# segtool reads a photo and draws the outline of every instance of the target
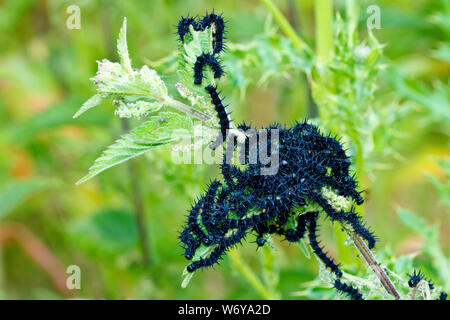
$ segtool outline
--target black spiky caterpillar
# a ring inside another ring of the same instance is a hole
[[[420,271],[414,270],[412,274],[407,274],[407,275],[409,278],[408,282],[408,286],[412,288],[416,287],[419,283],[420,281],[425,280],[428,284],[430,290],[432,290],[434,289],[434,285],[429,279],[425,278],[425,275]]]
[[[226,140],[227,134],[227,130],[229,130],[230,126],[230,120],[226,111],[226,109],[222,102],[221,98],[220,98],[216,87],[210,85],[205,88],[206,90],[209,94],[212,102],[215,107],[221,130],[221,134],[224,140]]]
[[[205,30],[207,28],[212,27],[213,43],[213,53],[216,54],[220,53],[224,48],[224,42],[223,44],[225,29],[225,23],[221,15],[217,15],[213,12],[209,14],[207,13],[202,19],[196,18],[191,17],[181,18],[177,26],[177,33],[179,37],[180,42],[184,42],[185,35],[189,32],[189,28],[191,24],[195,31]]]
[[[209,66],[213,72],[213,76],[217,79],[221,78],[224,72],[220,62],[216,56],[224,50],[224,43],[225,23],[221,15],[217,15],[213,12],[209,14],[207,13],[203,18],[183,17],[180,20],[177,26],[177,32],[180,42],[184,43],[185,36],[189,31],[189,27],[192,26],[195,31],[204,30],[211,27],[212,39],[213,53],[203,53],[197,57],[193,67],[194,75],[194,84],[201,85],[204,77],[203,72],[205,67]],[[226,139],[227,131],[230,127],[230,120],[225,108],[215,86],[210,85],[204,88],[209,94],[216,111],[220,126],[221,127],[222,141]]]
[[[434,285],[431,281],[431,280],[426,278],[424,274],[419,270],[414,270],[412,274],[407,274],[408,278],[408,285],[410,288],[414,288],[423,280],[425,280],[428,284],[430,291],[435,289]],[[438,300],[446,300],[447,298],[447,293],[443,291],[441,291]]]
[[[223,71],[222,67],[220,63],[215,56],[208,53],[203,53],[199,56],[198,56],[194,65],[194,84],[200,85],[201,84],[204,77],[203,75],[203,71],[205,66],[210,66],[213,72],[214,76],[214,78],[219,78],[223,75]]]
[[[197,57],[194,66],[194,84],[201,85],[203,78],[203,71],[205,66],[210,66],[213,71],[214,78],[220,78],[223,74],[223,69],[217,55],[223,51],[224,47],[223,41],[224,39],[225,23],[221,15],[216,15],[214,12],[209,14],[207,13],[202,19],[189,17],[183,18],[180,20],[177,26],[177,31],[180,42],[184,43],[185,34],[189,33],[189,27],[192,26],[194,30],[199,31],[207,28],[211,28],[212,38],[212,43],[213,53],[203,53]]]
[[[334,283],[334,287],[337,291],[347,295],[352,299],[355,300],[363,300],[363,298],[361,294],[358,290],[358,289],[350,285],[348,285],[344,283],[339,279],[336,279]]]
[[[376,238],[363,224],[360,217],[352,210],[346,212],[335,209],[322,195],[323,187],[331,189],[342,196],[350,198],[359,205],[364,202],[357,188],[357,184],[353,176],[349,175],[350,160],[336,137],[322,135],[317,127],[306,122],[301,122],[288,129],[277,124],[265,128],[267,143],[264,147],[268,153],[279,152],[279,169],[274,175],[260,175],[265,166],[259,160],[255,163],[249,161],[250,142],[248,135],[245,141],[244,169],[229,164],[225,157],[221,169],[224,182],[212,181],[204,195],[197,200],[190,211],[186,225],[179,238],[185,248],[185,257],[189,260],[193,259],[197,250],[203,245],[211,247],[211,254],[207,257],[197,259],[186,267],[189,272],[216,264],[229,249],[242,241],[249,232],[257,233],[257,245],[262,247],[265,243],[264,234],[278,234],[284,236],[289,242],[297,242],[307,234],[312,249],[325,266],[333,272],[338,279],[342,277],[342,272],[337,264],[323,250],[317,238],[317,222],[320,212],[309,212],[299,215],[295,213],[295,209],[312,202],[318,204],[331,220],[349,224],[357,234],[367,241],[370,248],[375,246]],[[209,65],[217,77],[222,76],[223,70],[214,55],[223,48],[223,43],[217,44],[217,39],[223,40],[224,25],[223,19],[208,15],[204,19],[184,18],[178,23],[178,34],[182,42],[191,24],[194,30],[202,30],[214,24],[214,54],[204,53],[198,57],[194,67],[194,84],[202,84],[204,66]],[[222,136],[225,138],[231,123],[215,86],[207,86],[206,89],[216,110],[220,124]],[[335,283],[336,289],[355,299],[363,298],[356,289],[339,281]],[[278,150],[271,150],[272,142],[277,132]],[[252,129],[244,123],[237,128],[245,132]],[[288,227],[288,220],[293,220],[295,227]],[[261,133],[257,132],[258,141],[261,141]],[[256,154],[260,154],[258,143]]]

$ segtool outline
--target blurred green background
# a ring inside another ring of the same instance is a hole
[[[75,120],[71,117],[95,91],[89,79],[96,74],[98,60],[106,58],[117,62],[115,43],[123,18],[128,18],[128,46],[135,67],[147,64],[164,69],[158,60],[171,55],[178,48],[173,28],[180,16],[202,14],[207,10],[223,11],[228,21],[228,42],[244,45],[276,26],[267,9],[260,1],[174,1],[106,1],[14,0],[0,3],[0,299],[86,298],[91,299],[258,299],[263,297],[228,258],[214,270],[197,273],[186,289],[181,288],[181,273],[186,264],[177,237],[190,205],[209,179],[219,174],[215,165],[171,165],[169,149],[161,149],[109,170],[79,186],[74,186],[102,151],[123,133],[124,127],[110,105],[104,105]],[[383,0],[375,2],[381,9],[381,28],[373,33],[385,45],[383,62],[388,67],[380,74],[375,100],[392,104],[392,113],[400,113],[394,137],[383,148],[392,148],[392,152],[384,153],[368,171],[361,186],[366,190],[365,218],[380,239],[378,246],[385,256],[406,256],[448,291],[450,287],[447,271],[438,270],[430,246],[437,245],[447,264],[450,251],[449,212],[449,127],[450,21],[449,2],[444,0]],[[314,111],[304,74],[294,69],[265,78],[259,73],[247,76],[245,85],[235,79],[224,83],[224,90],[236,121],[250,120],[256,125],[266,125],[274,121],[289,123],[310,116]],[[279,297],[285,299],[326,298],[333,294],[324,283],[317,284],[317,262],[304,256],[299,246],[290,246],[276,239],[270,262],[264,249],[256,251],[253,243],[238,249],[249,269]],[[313,0],[276,0],[276,4],[307,43],[315,46]],[[81,269],[81,290],[68,290],[65,286],[68,265],[78,265]],[[66,27],[67,7],[74,4],[81,8],[81,28],[72,30]],[[420,217],[438,239],[431,245],[416,224],[409,225],[409,217]],[[333,255],[339,258],[332,228],[323,228],[322,238]],[[136,219],[142,201],[147,250],[143,251]],[[367,7],[373,3],[361,0],[360,31],[366,33]],[[334,1],[335,10],[345,15],[345,1]],[[174,84],[160,72],[172,93]],[[357,261],[356,255],[343,259],[347,262]]]

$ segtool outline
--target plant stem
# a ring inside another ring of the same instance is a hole
[[[380,267],[380,263],[378,262],[373,254],[366,244],[361,238],[361,237],[354,232],[346,231],[349,232],[354,243],[360,253],[365,260],[371,268],[381,283],[388,293],[395,297],[395,299],[400,299],[400,296],[384,270]]]
[[[263,273],[262,274],[263,280],[266,286],[268,291],[270,291],[272,296],[278,299],[280,298],[280,294],[277,291],[277,286],[279,282],[279,274],[275,264],[275,257],[273,248],[266,245],[262,247],[261,261]]]
[[[363,278],[358,277],[344,272],[343,275],[343,277],[351,281],[358,282],[359,282],[368,287],[372,289],[376,289],[377,287],[375,284],[370,281]]]
[[[193,108],[181,102],[170,97],[166,97],[160,101],[164,103],[192,117],[196,118],[205,122],[211,121],[211,117],[205,114],[200,111]]]
[[[138,231],[142,254],[142,261],[145,266],[149,265],[150,261],[148,242],[147,226],[145,220],[143,207],[143,203],[141,195],[141,190],[134,160],[133,158],[131,161],[128,161],[128,166],[131,183],[132,193]],[[128,132],[130,129],[128,119],[122,119],[122,125],[123,131]]]
[[[315,11],[316,40],[316,53],[319,64],[323,65],[327,65],[331,61],[333,50],[333,34],[332,30],[333,14],[333,5],[332,0],[316,0],[314,9]]]
[[[228,255],[234,265],[236,269],[255,289],[264,299],[269,300],[274,300],[278,298],[269,291],[271,290],[267,290],[260,280],[255,274],[251,268],[244,262],[240,253],[238,250],[231,250]]]
[[[288,21],[272,1],[273,0],[260,0],[268,9],[271,13],[275,20],[277,22],[281,29],[291,41],[292,43],[297,49],[300,52],[307,48],[306,43],[301,39],[293,28]]]
[[[348,41],[353,41],[353,36],[352,36],[354,32],[357,28],[359,17],[359,0],[346,0],[346,16],[348,23],[348,32],[350,36]]]

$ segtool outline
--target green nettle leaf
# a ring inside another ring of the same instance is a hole
[[[206,122],[206,127],[216,127],[217,122],[216,119],[216,114],[213,107],[211,103],[211,98],[205,96],[206,91],[201,94],[197,94],[188,89],[183,83],[179,82],[175,86],[179,93],[183,98],[188,99],[191,105],[199,110],[206,115],[210,117],[210,121]]]
[[[208,53],[212,54],[213,50],[212,45],[211,29],[209,28],[199,31],[195,31],[191,25],[190,27],[190,31],[192,35],[192,41],[185,41],[184,46],[183,45],[186,60],[192,65],[195,63],[197,57],[203,53]]]
[[[264,71],[263,78],[266,78],[272,75],[279,74],[280,72],[280,68],[279,63],[281,60],[282,53],[277,50],[273,50],[272,44],[268,38],[269,41],[264,41],[267,39],[260,39],[258,42],[257,53],[261,63],[262,69]]]
[[[208,104],[205,97],[200,95],[196,95],[189,90],[186,86],[181,83],[177,83],[176,86],[175,86],[179,93],[182,97],[189,100],[192,105],[192,106],[196,106],[202,108],[200,109],[204,109]]]
[[[450,94],[447,85],[439,81],[435,82],[433,88],[429,88],[422,83],[416,83],[409,79],[406,79],[398,70],[391,68],[388,74],[388,80],[395,88],[397,93],[403,97],[419,104],[427,109],[431,120],[446,123],[450,123],[450,116],[448,112],[448,106],[450,103]]]
[[[120,59],[120,63],[127,73],[132,73],[131,59],[130,61],[128,50],[126,37],[127,27],[127,21],[125,17],[121,28],[117,42],[117,49]]]
[[[98,94],[96,94],[93,96],[84,103],[81,108],[77,111],[73,117],[74,119],[78,117],[83,113],[92,108],[98,106],[102,101],[102,97]]]
[[[119,107],[115,110],[115,115],[117,115],[121,118],[133,118],[140,119],[149,115],[149,114],[158,112],[164,105],[164,104],[158,102],[154,102],[138,101],[134,103],[124,103],[123,101],[119,101]]]
[[[190,117],[196,118],[206,122],[207,126],[213,127],[214,109],[206,95],[203,86],[196,86],[196,91],[192,91],[181,83],[177,83],[177,88],[182,96],[190,101],[197,109],[182,103],[169,96],[167,87],[156,71],[145,65],[138,69],[133,69],[129,55],[126,38],[127,22],[125,18],[117,42],[117,49],[120,59],[120,63],[114,62],[104,59],[98,62],[98,71],[92,79],[96,87],[97,93],[86,102],[73,117],[76,117],[106,100],[112,101],[116,107],[115,114],[122,118],[134,118],[139,119],[150,116],[150,120],[126,134],[105,150],[101,156],[96,160],[86,176],[76,183],[80,184],[107,169],[144,153],[158,146],[172,144],[178,142],[183,135],[190,135],[193,131],[193,124]],[[190,73],[185,83],[192,84],[193,70],[193,65],[197,56],[204,52],[212,53],[211,29],[203,31],[193,31],[186,39],[181,65],[186,64],[182,69]],[[160,111],[169,106],[184,113],[184,116],[174,113]],[[211,83],[215,82],[211,70],[205,70],[205,74]]]
[[[193,125],[190,119],[176,113],[168,112],[162,112],[157,115],[151,117],[150,120],[142,124],[128,133],[124,135],[112,145],[107,148],[99,158],[95,161],[88,174],[76,183],[80,184],[90,179],[105,170],[119,164],[138,156],[157,147],[165,145],[177,143],[186,135],[192,134],[193,130]]]
[[[208,53],[212,54],[213,50],[212,46],[211,29],[209,28],[202,31],[195,31],[190,25],[190,34],[193,36],[186,37],[183,45],[181,51],[179,62],[180,63],[179,74],[182,84],[196,95],[204,96],[205,92],[204,87],[209,84],[215,85],[213,73],[209,66],[206,66],[204,70],[205,83],[201,86],[193,84],[193,78],[194,76],[193,67],[196,61],[197,57],[204,53]]]
[[[95,83],[98,93],[85,102],[74,116],[75,118],[90,109],[100,104],[103,100],[110,99],[114,100],[120,107],[115,113],[122,117],[134,117],[138,119],[151,113],[157,111],[166,106],[166,102],[169,98],[167,89],[164,83],[159,76],[156,71],[145,65],[139,70],[133,70],[129,56],[126,38],[126,19],[125,17],[117,42],[117,49],[120,59],[120,63],[114,62],[104,59],[98,62],[98,70],[96,76],[90,79]]]
[[[215,249],[216,245],[209,246],[205,245],[202,243],[199,248],[198,247],[193,258],[192,257],[192,261],[197,261],[203,258],[204,259],[209,256],[210,256],[214,249]],[[195,272],[188,272],[187,267],[183,270],[182,277],[183,275],[183,280],[181,286],[182,288],[186,288],[191,280]]]
[[[98,62],[99,68],[96,76],[92,78],[97,87],[97,90],[103,98],[121,99],[124,96],[147,97],[159,101],[163,101],[167,96],[167,89],[164,83],[160,78],[156,71],[144,65],[139,71],[135,70],[130,73],[123,73],[121,65],[118,63],[113,63],[106,59]]]
[[[242,60],[229,52],[225,61],[225,65],[228,73],[227,73],[230,83],[235,87],[243,90],[248,86],[248,81],[244,72],[244,68]]]
[[[297,71],[301,71],[310,74],[313,63],[311,50],[307,47],[301,52],[296,49],[288,39],[269,30],[269,34],[262,34],[255,36],[253,40],[244,44],[238,44],[230,43],[224,56],[224,61],[226,68],[228,81],[236,88],[240,88],[243,95],[247,86],[251,83],[255,83],[259,86],[262,85],[270,79],[275,77],[288,76]]]

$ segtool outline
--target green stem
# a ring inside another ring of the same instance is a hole
[[[267,290],[260,280],[249,266],[244,262],[240,253],[238,250],[231,250],[228,255],[234,265],[236,269],[255,289],[264,299],[269,300],[274,300],[278,298],[269,290]]]
[[[349,41],[353,41],[353,34],[357,27],[359,19],[359,10],[360,12],[359,0],[346,0],[346,16],[348,24],[349,40]]]
[[[275,264],[276,259],[273,248],[266,245],[262,247],[261,261],[262,263],[263,274],[262,274],[264,282],[273,297],[277,297],[278,300],[281,297],[277,291],[277,287],[279,280],[279,274]]]
[[[332,0],[316,0],[314,9],[315,11],[316,40],[316,53],[319,64],[323,65],[327,65],[331,61],[333,50],[333,35],[332,31],[333,15],[333,5]]]
[[[200,111],[189,106],[183,103],[168,96],[163,99],[161,99],[162,102],[192,117],[196,118],[205,122],[207,122],[211,120],[210,116],[205,114]]]
[[[268,9],[271,13],[275,20],[277,22],[281,29],[291,41],[294,46],[296,47],[299,52],[301,52],[307,48],[306,44],[299,36],[281,12],[271,0],[260,0]]]

